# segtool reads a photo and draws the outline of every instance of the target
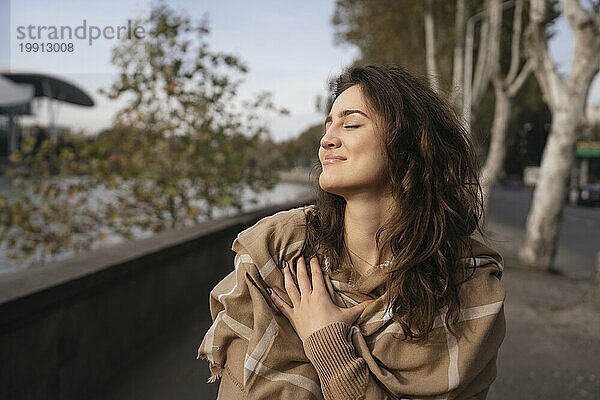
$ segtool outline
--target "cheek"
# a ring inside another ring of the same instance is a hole
[[[387,164],[386,163],[387,157],[387,153],[385,150],[383,143],[379,142],[374,146],[373,153],[374,151],[374,158],[376,158],[378,162],[378,164],[383,165]]]
[[[384,162],[386,156],[381,145],[371,142],[369,143],[364,143],[362,147],[361,146],[361,151],[368,155],[368,156],[375,164],[380,164]]]
[[[380,146],[373,146],[369,148],[369,156],[364,158],[364,162],[368,163],[369,176],[371,174],[373,178],[377,178],[383,175],[387,167],[386,163],[387,157],[383,152]]]

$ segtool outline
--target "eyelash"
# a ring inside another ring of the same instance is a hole
[[[361,126],[362,125],[346,125],[342,127],[346,129],[353,128],[357,128]],[[327,130],[327,126],[325,126],[324,131],[325,133]]]

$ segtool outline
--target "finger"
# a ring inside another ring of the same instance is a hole
[[[289,319],[291,314],[291,310],[292,308],[282,299],[279,296],[273,289],[269,288],[268,287],[267,291],[273,303],[282,314],[283,314]]]
[[[348,314],[350,315],[351,321],[352,323],[358,319],[362,313],[367,307],[370,304],[375,301],[374,299],[372,300],[368,300],[346,309]]]
[[[300,256],[296,262],[296,272],[298,280],[298,284],[300,288],[300,292],[301,296],[310,295],[312,290],[305,264],[304,257]]]
[[[318,261],[317,257],[312,257],[310,261],[311,269],[312,280],[313,292],[319,294],[323,294],[327,293],[321,268]]]
[[[293,307],[296,307],[300,302],[300,294],[297,287],[292,278],[290,270],[289,265],[286,261],[285,266],[283,270],[284,276],[284,284],[286,291],[292,302]]]

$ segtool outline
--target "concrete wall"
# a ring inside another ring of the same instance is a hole
[[[217,282],[233,269],[233,252],[229,249],[237,233],[264,217],[279,211],[312,203],[309,198],[236,217],[213,221],[197,226],[163,233],[147,239],[129,242],[79,255],[71,259],[0,276],[0,399],[91,399],[98,389],[125,370],[165,332],[199,318],[211,318],[207,314],[208,293]]]

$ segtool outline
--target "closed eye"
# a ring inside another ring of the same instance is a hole
[[[361,126],[359,125],[348,125],[344,126],[344,128],[357,128]]]

